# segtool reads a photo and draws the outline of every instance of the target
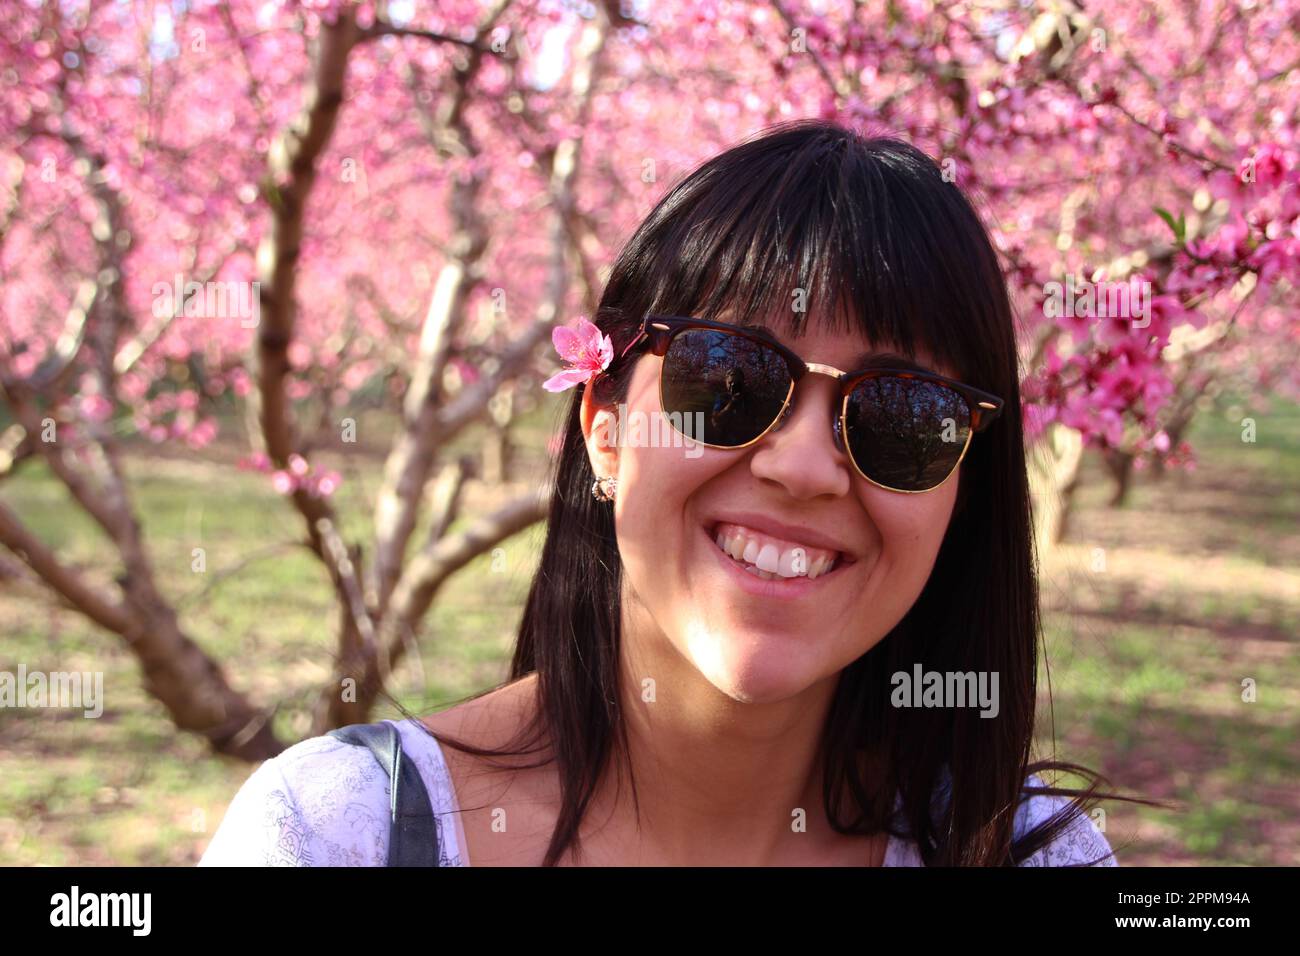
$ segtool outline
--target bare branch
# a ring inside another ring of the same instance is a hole
[[[465,483],[475,472],[474,460],[467,456],[463,456],[454,463],[448,465],[440,476],[434,496],[433,519],[429,531],[428,539],[433,542],[443,537],[459,513],[461,497]]]
[[[131,615],[126,608],[100,593],[84,581],[76,571],[60,562],[51,549],[36,537],[4,503],[0,501],[0,542],[32,569],[35,574],[74,608],[102,627],[124,636],[132,630]]]
[[[455,334],[465,320],[465,304],[480,278],[479,264],[486,253],[490,232],[477,203],[483,183],[479,176],[458,176],[453,180],[450,194],[451,234],[447,242],[449,253],[436,282],[422,328],[417,358],[403,405],[403,429],[398,435],[385,462],[383,483],[377,497],[375,512],[375,545],[370,598],[382,616],[399,574],[403,556],[416,523],[423,490],[433,466],[438,447],[435,424],[442,399],[441,384]],[[482,51],[476,49],[465,64],[455,70],[453,94],[444,100],[435,117],[421,113],[432,143],[443,157],[462,156],[472,163],[481,153],[464,111],[482,61]],[[499,0],[475,30],[478,38],[488,34],[511,1]]]
[[[389,613],[385,616],[380,629],[380,639],[392,665],[399,660],[406,642],[429,607],[438,590],[448,578],[478,556],[545,517],[548,508],[549,488],[538,492],[524,495],[488,516],[479,518],[459,534],[430,541],[410,562],[392,595]]]
[[[490,48],[482,46],[475,40],[466,40],[436,31],[413,28],[400,27],[387,23],[376,21],[373,26],[361,32],[359,40],[364,41],[386,36],[413,37],[460,46],[480,54],[492,52]]]
[[[556,215],[552,223],[551,251],[546,293],[536,312],[534,322],[503,353],[496,367],[462,391],[457,398],[438,411],[433,442],[447,442],[469,424],[486,416],[489,399],[508,381],[524,369],[541,343],[548,340],[566,296],[569,274],[566,252],[577,244],[572,232],[576,181],[582,144],[578,138],[568,138],[557,144],[552,156],[549,189]],[[591,109],[591,94],[602,66],[602,53],[606,36],[605,24],[598,21],[588,25],[580,44],[580,59],[573,82],[574,94],[580,97],[578,128],[584,128]]]
[[[814,65],[825,81],[831,92],[838,96],[843,95],[847,92],[844,79],[837,81],[831,73],[824,60],[815,49],[809,47],[807,51],[812,58]],[[798,27],[794,18],[785,8],[781,0],[773,0],[773,5],[779,15],[784,21],[788,29],[792,31]]]
[[[23,426],[15,423],[11,425],[0,434],[0,478],[7,477],[13,473],[19,463],[36,454],[31,436]]]
[[[64,328],[53,348],[53,354],[34,371],[30,379],[31,387],[39,392],[57,388],[73,370],[75,361],[84,343],[87,318],[100,290],[95,280],[84,279],[78,286],[64,324]]]
[[[336,577],[342,582],[342,596],[364,650],[369,651],[375,647],[375,635],[374,624],[364,603],[361,587],[355,572],[355,565],[340,535],[329,518],[323,517],[317,521],[317,527],[325,547],[325,552],[334,567]]]

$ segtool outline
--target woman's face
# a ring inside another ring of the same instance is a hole
[[[594,473],[618,477],[614,507],[617,538],[633,618],[652,624],[715,687],[735,700],[760,703],[784,700],[841,671],[885,636],[914,604],[930,574],[954,507],[960,472],[932,491],[912,495],[881,489],[858,476],[846,454],[836,447],[831,425],[837,403],[836,383],[828,375],[808,374],[796,386],[793,409],[780,427],[744,449],[727,450],[641,441],[610,449],[601,436],[616,434],[617,409],[599,409],[584,395],[583,422]],[[848,370],[869,345],[865,340],[808,328],[800,340],[781,339],[805,360]],[[662,358],[647,354],[637,361],[624,410],[646,422],[660,413],[658,386]],[[813,568],[832,551],[839,555],[830,573],[767,581],[746,571],[714,541],[717,532],[738,551],[763,565],[774,559],[779,570]],[[943,374],[953,374],[921,350],[915,360]],[[659,639],[653,626],[649,635],[625,635],[625,639]]]

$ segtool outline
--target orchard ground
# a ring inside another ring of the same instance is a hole
[[[1044,557],[1043,600],[1054,708],[1040,707],[1038,754],[1049,751],[1054,726],[1056,756],[1103,770],[1120,789],[1172,801],[1175,811],[1109,804],[1104,827],[1123,864],[1300,864],[1300,654],[1300,408],[1279,403],[1260,422],[1256,444],[1242,443],[1239,425],[1220,414],[1199,418],[1191,436],[1201,458],[1198,470],[1156,480],[1140,472],[1127,508],[1106,508],[1108,488],[1099,462],[1089,456],[1069,541]],[[8,557],[0,569],[0,670],[104,671],[105,707],[99,720],[55,709],[0,710],[0,864],[185,865],[197,862],[228,803],[253,766],[211,756],[202,740],[176,732],[160,706],[140,690],[138,667],[123,645],[56,602]],[[162,585],[178,605],[187,632],[221,663],[230,682],[260,705],[278,705],[274,722],[283,739],[298,740],[307,730],[308,710],[329,674],[337,612],[320,564],[293,542],[302,537],[301,519],[272,492],[267,477],[233,467],[243,451],[228,440],[197,453],[136,447],[128,460],[136,500]],[[429,713],[501,679],[543,531],[540,524],[509,542],[495,562],[485,554],[446,585],[427,621],[419,657],[405,662],[392,691],[412,712]],[[67,560],[104,582],[113,568],[99,535],[38,462],[5,483],[4,498]],[[338,495],[345,535],[362,537],[381,463],[378,441],[332,463],[346,479]],[[516,475],[541,474],[550,406],[522,429]],[[524,484],[490,492],[475,482],[465,506],[469,516]],[[203,548],[206,571],[193,571],[195,547]],[[1257,699],[1244,702],[1242,681],[1253,680]],[[372,718],[398,716],[388,705]]]

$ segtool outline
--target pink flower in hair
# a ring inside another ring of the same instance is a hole
[[[543,383],[543,388],[551,392],[558,392],[590,380],[609,365],[613,358],[613,340],[600,332],[599,328],[585,317],[581,317],[576,328],[560,326],[553,329],[552,338],[555,349],[570,367],[556,374]]]

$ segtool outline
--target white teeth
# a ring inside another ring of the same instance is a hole
[[[716,539],[719,546],[722,550],[732,558],[738,561],[742,560],[743,548],[743,538],[739,535],[735,535],[729,539],[720,534]]]
[[[836,566],[837,556],[820,555],[810,561],[804,548],[796,547],[782,551],[770,542],[761,546],[742,532],[735,532],[729,537],[720,530],[715,536],[715,543],[724,553],[744,566],[744,570],[766,580],[803,576],[812,579],[827,573]]]
[[[739,535],[735,535],[730,540],[726,549],[727,553],[733,558],[738,559],[742,557],[744,544],[742,537]]]

